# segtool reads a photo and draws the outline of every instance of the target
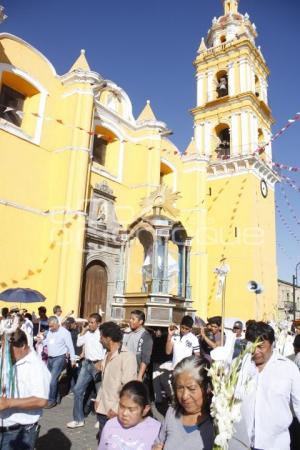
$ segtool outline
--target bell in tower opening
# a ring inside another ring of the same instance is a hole
[[[219,82],[217,88],[218,98],[223,97],[227,95],[228,95],[228,79],[226,75],[224,75],[220,77]]]

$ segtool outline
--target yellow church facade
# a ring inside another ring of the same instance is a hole
[[[247,16],[238,12],[238,0],[224,1],[224,15],[213,19],[208,35],[202,39],[195,61],[197,103],[191,111],[194,119],[194,136],[183,153],[169,140],[171,133],[166,124],[156,118],[149,101],[137,119],[133,116],[131,100],[123,89],[90,69],[84,50],[67,73],[60,76],[44,55],[18,37],[5,33],[0,34],[0,185],[1,237],[0,288],[29,287],[39,290],[47,297],[45,305],[49,308],[59,303],[64,311],[84,315],[98,310],[105,313],[105,319],[125,320],[133,308],[144,309],[149,325],[166,325],[188,313],[205,318],[220,313],[225,293],[225,315],[242,319],[272,317],[277,303],[277,276],[275,242],[274,186],[278,179],[272,169],[271,128],[273,120],[267,97],[268,70],[264,57],[255,43],[256,29]],[[259,295],[248,289],[251,279],[263,287]],[[216,268],[228,270],[225,281]]]

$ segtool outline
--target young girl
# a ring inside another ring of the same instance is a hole
[[[158,435],[160,428],[160,422],[150,417],[147,417],[150,407],[147,390],[144,384],[138,381],[132,381],[124,385],[120,393],[120,398],[117,417],[111,419],[106,423],[102,432],[98,450],[151,450],[153,444]]]

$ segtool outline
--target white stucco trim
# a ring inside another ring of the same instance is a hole
[[[51,62],[46,58],[44,54],[43,54],[38,50],[30,44],[22,39],[21,38],[9,33],[0,33],[0,40],[5,38],[13,40],[23,45],[32,51],[36,54],[43,60],[47,63],[53,76],[57,77],[57,74],[55,69]]]
[[[252,174],[259,180],[263,179],[260,173],[257,169],[250,168],[252,169],[248,169],[244,168],[246,169],[241,169],[237,172],[236,173],[218,174],[213,175],[209,174],[208,173],[207,178],[208,180],[221,179],[226,179],[243,175],[248,174]],[[275,186],[272,182],[271,184],[267,178],[266,180],[269,188],[273,191],[275,190]]]
[[[53,151],[53,153],[62,153],[68,151],[80,151],[84,152],[91,153],[91,150],[88,148],[84,147],[66,146],[67,147],[55,148]]]
[[[0,205],[4,206],[13,207],[13,208],[32,213],[37,215],[44,216],[66,215],[72,215],[76,214],[77,215],[84,216],[88,215],[83,211],[77,210],[66,210],[62,209],[56,210],[44,210],[36,208],[33,208],[29,206],[8,200],[0,198]]]
[[[116,182],[120,184],[120,183],[117,177],[106,170],[105,167],[102,166],[94,162],[92,163],[91,172],[102,176],[112,181]]]
[[[205,166],[201,165],[196,165],[193,167],[188,169],[184,169],[183,172],[184,173],[188,173],[199,172],[206,173],[207,170]]]

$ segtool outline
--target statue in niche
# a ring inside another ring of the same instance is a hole
[[[153,272],[152,266],[152,256],[153,258],[152,246],[148,247],[142,267],[142,278],[143,282],[142,291],[145,292],[150,292],[151,288]],[[167,274],[168,280],[172,283],[169,286],[169,290],[176,281],[178,274],[178,262],[168,252],[168,263]],[[164,248],[162,245],[158,245],[157,262],[157,277],[161,280],[163,279],[164,261]]]
[[[107,218],[107,203],[103,201],[102,200],[99,204],[96,215],[96,219],[97,223],[102,223],[106,222]]]
[[[151,288],[152,276],[152,246],[149,246],[146,252],[144,261],[142,267],[142,281],[143,285],[142,286],[142,291],[145,292],[150,292]]]
[[[220,78],[217,88],[217,90],[219,98],[228,95],[228,84],[227,77],[224,76]]]

